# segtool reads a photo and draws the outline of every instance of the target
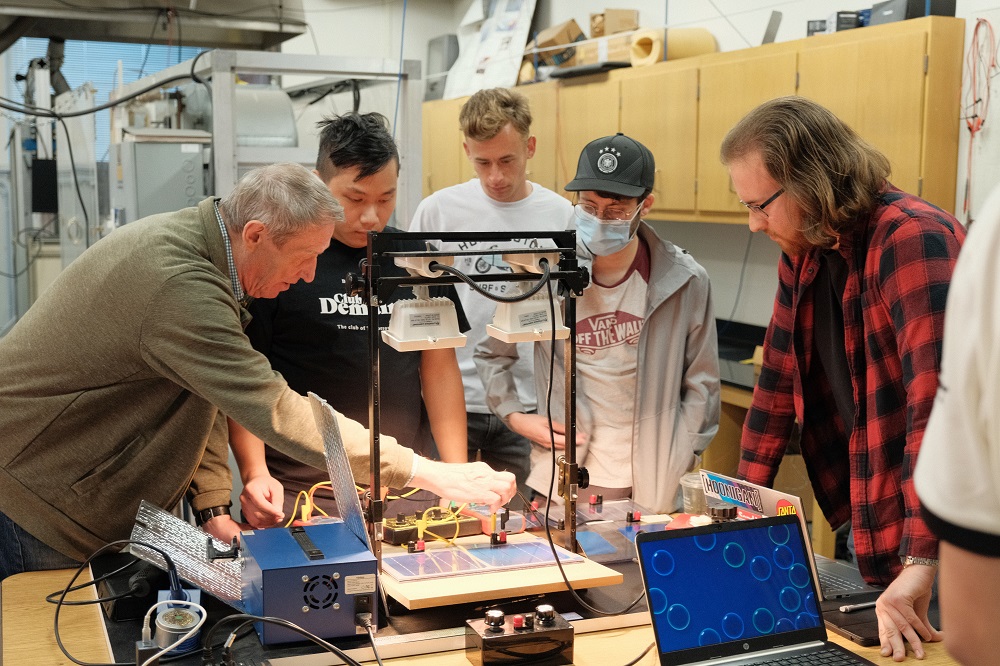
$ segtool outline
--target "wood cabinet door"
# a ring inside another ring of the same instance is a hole
[[[682,67],[657,66],[655,72],[621,80],[621,131],[646,145],[653,154],[656,163],[653,212],[694,211],[698,124],[698,69],[694,65]]]
[[[462,182],[462,164],[468,164],[462,145],[462,136],[459,126],[459,112],[468,97],[448,100],[440,100],[425,102],[422,106],[422,161],[423,177],[422,192],[424,197],[440,189]]]
[[[734,190],[727,170],[719,158],[720,145],[727,133],[746,113],[767,100],[795,93],[796,54],[793,50],[739,59],[728,59],[724,62],[703,65],[700,70],[700,95],[698,119],[697,191],[696,206],[698,211],[736,213],[745,213]]]
[[[575,175],[580,152],[590,141],[617,133],[620,126],[619,81],[608,81],[606,76],[599,79],[582,82],[566,81],[559,86],[558,97],[557,136],[557,182],[555,191],[572,199],[572,193],[567,193],[562,189]]]
[[[890,181],[898,187],[913,194],[921,194],[921,167],[924,131],[924,107],[926,34],[921,32],[894,36],[888,39],[868,39],[846,44],[802,50],[799,61],[799,94],[822,104],[851,126],[866,140],[885,154],[890,161],[892,170]],[[891,72],[891,76],[877,76],[876,72]]]
[[[557,158],[556,132],[558,113],[558,85],[555,80],[541,83],[519,86],[513,90],[527,97],[530,106],[532,117],[531,133],[536,137],[536,148],[534,157],[527,162],[527,179],[554,191],[557,184],[556,166]]]

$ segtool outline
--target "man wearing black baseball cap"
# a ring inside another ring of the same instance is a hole
[[[590,142],[581,152],[576,176],[564,189],[578,193],[574,216],[580,253],[592,256],[592,283],[578,300],[576,338],[577,377],[578,461],[590,471],[590,492],[611,499],[630,497],[638,504],[655,512],[670,512],[679,507],[679,477],[699,464],[700,455],[717,432],[720,410],[720,386],[716,330],[708,274],[688,253],[662,238],[642,219],[652,208],[655,165],[652,153],[639,142],[621,133]],[[553,437],[549,431],[546,406],[539,404],[538,415],[531,415],[517,403],[507,369],[517,349],[488,337],[477,347],[476,358],[491,410],[534,443],[528,486],[547,494],[551,472],[550,437],[562,445],[563,372],[559,367],[552,373]],[[535,344],[535,378],[539,396],[546,394],[551,344]],[[562,345],[556,345],[556,364],[562,366]]]

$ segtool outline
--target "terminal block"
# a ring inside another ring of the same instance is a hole
[[[425,515],[427,523],[422,537],[427,540],[432,535],[445,539],[456,537],[456,527],[458,537],[477,535],[481,533],[481,522],[476,518],[435,507]],[[383,520],[383,542],[395,545],[406,545],[410,542],[418,542],[418,518],[423,519],[423,515],[405,514],[399,514],[393,519],[388,518]]]

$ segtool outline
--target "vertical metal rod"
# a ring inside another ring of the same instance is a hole
[[[379,312],[378,282],[380,278],[379,254],[373,247],[376,241],[376,234],[369,232],[367,255],[367,267],[366,286],[368,321],[369,353],[369,417],[370,439],[370,469],[369,531],[371,538],[373,552],[377,561],[378,570],[381,571],[381,546],[379,524],[382,520],[380,478],[380,374],[379,365],[380,337],[378,316]]]
[[[567,492],[564,505],[565,511],[564,524],[565,528],[564,547],[571,552],[577,552],[576,531],[576,510],[578,490],[578,466],[576,458],[576,372],[575,364],[576,297],[570,288],[564,301],[566,325],[569,329],[569,335],[564,344],[565,389],[565,406],[566,442],[564,454],[568,476],[567,481]]]

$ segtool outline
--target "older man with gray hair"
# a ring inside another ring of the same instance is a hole
[[[319,179],[299,164],[276,164],[250,172],[226,199],[207,199],[194,208],[149,217],[123,227],[84,252],[59,277],[0,342],[0,367],[4,368],[0,404],[0,580],[17,572],[70,566],[111,540],[127,538],[142,498],[169,510],[186,494],[206,531],[227,541],[240,531],[228,512],[231,490],[226,415],[284,453],[313,466],[324,467],[323,446],[307,399],[291,390],[242,332],[249,319],[245,306],[255,297],[273,297],[299,280],[313,280],[317,256],[325,250],[344,211]],[[514,494],[514,475],[494,472],[485,464],[451,465],[420,459],[387,436],[382,439],[381,471],[386,484],[401,487],[412,482],[448,497],[501,504]],[[361,425],[340,416],[340,426],[356,478],[368,471],[368,433]]]

